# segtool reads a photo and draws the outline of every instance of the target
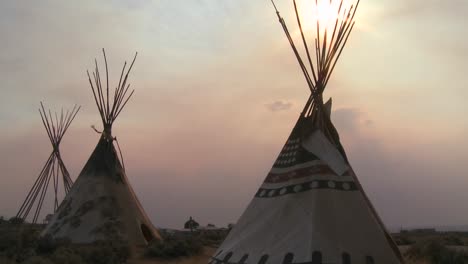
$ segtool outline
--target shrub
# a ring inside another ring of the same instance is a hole
[[[38,256],[34,256],[26,260],[23,264],[56,264],[49,259],[42,257]]]
[[[12,260],[5,257],[0,256],[0,263],[5,264],[17,264],[16,262]]]
[[[430,263],[439,264],[463,264],[468,262],[468,255],[463,252],[449,249],[443,245],[438,241],[432,240],[420,242],[414,245],[407,251],[405,255],[410,259],[424,259],[430,261]]]
[[[203,245],[208,246],[213,246],[215,247],[220,245],[220,243],[222,243],[226,237],[228,232],[228,230],[218,230],[214,231],[206,231],[201,233],[199,237],[199,238],[203,243]]]
[[[47,235],[38,239],[37,244],[36,250],[38,254],[43,255],[51,254],[52,253],[56,250],[57,246],[56,241],[49,235]]]
[[[12,228],[7,227],[3,229],[2,229],[0,233],[0,252],[4,252],[7,251],[18,244],[18,235],[17,230]]]
[[[201,253],[203,247],[201,242],[199,240],[192,237],[176,237],[174,236],[165,238],[164,242],[159,241],[155,240],[148,245],[145,251],[145,256],[149,257],[164,258],[174,258],[188,256],[192,256]]]
[[[19,239],[20,247],[23,248],[31,248],[35,247],[36,244],[39,237],[39,230],[33,226],[27,225],[19,228]]]
[[[84,260],[83,259],[76,250],[73,249],[69,247],[60,247],[62,248],[58,248],[50,258],[54,263],[59,264],[85,264]]]
[[[12,224],[23,224],[24,222],[24,220],[18,217],[12,217],[9,219],[9,223]]]
[[[36,254],[34,249],[38,235],[38,231],[35,226],[31,225],[12,223],[9,221],[3,225],[0,231],[0,255],[5,256],[9,258],[18,262],[21,262]]]
[[[91,245],[80,248],[79,253],[87,264],[116,264],[125,263],[130,256],[130,249],[127,243],[123,241],[115,240],[117,241],[100,241],[96,242]]]
[[[63,247],[67,247],[71,245],[71,243],[68,239],[64,238],[54,238],[50,235],[46,235],[42,237],[39,237],[37,240],[36,246],[35,248],[38,255],[49,255],[54,253],[58,248]]]
[[[404,235],[397,235],[393,238],[395,242],[398,245],[410,245],[414,243],[410,238]]]
[[[118,264],[125,263],[130,255],[130,249],[127,243],[118,239],[111,240],[107,242],[97,242],[90,245],[72,245],[68,239],[54,239],[50,234],[39,238],[39,225],[11,223],[13,221],[5,221],[0,227],[0,264],[7,264],[13,263],[36,264]]]
[[[447,245],[458,246],[462,246],[464,245],[464,241],[459,237],[455,235],[451,235],[444,238],[444,243]]]

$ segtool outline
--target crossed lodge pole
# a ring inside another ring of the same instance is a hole
[[[42,102],[40,103],[42,108],[39,108],[41,119],[53,148],[50,155],[29,192],[28,193],[15,218],[21,219],[23,221],[26,219],[33,208],[32,223],[36,223],[42,207],[52,178],[54,197],[53,201],[54,207],[54,213],[57,209],[59,204],[58,194],[60,177],[62,179],[65,195],[70,191],[73,182],[60,154],[59,146],[64,135],[80,109],[80,106],[75,105],[71,111],[68,110],[64,113],[63,107],[58,115],[56,111],[53,115],[50,109],[46,111]]]

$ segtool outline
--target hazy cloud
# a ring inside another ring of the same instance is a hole
[[[279,100],[271,103],[266,104],[266,107],[270,110],[274,112],[281,111],[290,110],[293,105],[293,103],[285,101]]]
[[[339,124],[340,131],[347,133],[352,132],[359,128],[363,126],[369,126],[374,124],[374,121],[369,119],[364,112],[356,108],[340,108],[332,111],[332,120],[337,124]]]

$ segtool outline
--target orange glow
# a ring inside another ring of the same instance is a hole
[[[319,24],[319,33],[323,36],[325,30],[327,30],[329,35],[331,35],[335,26],[336,21],[338,18],[338,28],[340,25],[341,21],[345,20],[348,13],[352,5],[355,7],[355,1],[349,0],[344,0],[340,10],[340,5],[341,1],[339,0],[319,0],[317,2],[313,0],[297,0],[298,11],[301,17],[301,21],[305,31],[317,31],[317,21]]]

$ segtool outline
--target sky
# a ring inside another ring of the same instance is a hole
[[[102,62],[101,49],[105,47],[110,69],[111,83],[116,84],[123,62],[131,59],[137,50],[139,54],[129,81],[136,92],[114,125],[113,132],[122,147],[128,178],[155,226],[178,228],[192,215],[201,224],[211,223],[221,226],[236,222],[267,174],[290,132],[309,94],[306,84],[269,0],[204,0],[178,1],[170,0],[148,1],[113,0],[93,1],[7,1],[0,2],[0,151],[0,215],[10,217],[14,215],[50,153],[51,147],[37,111],[41,100],[51,109],[70,108],[77,104],[83,107],[62,141],[61,152],[72,178],[76,178],[100,138],[89,126],[101,126],[86,74],[87,69],[93,70],[94,57]],[[468,105],[468,77],[466,73],[468,55],[467,0],[362,0],[356,17],[357,23],[324,95],[334,99],[332,117],[350,161],[366,192],[386,225],[392,228],[420,226],[453,226],[468,225],[468,174],[465,166],[468,153]],[[295,28],[292,2],[288,0],[276,0],[278,7],[291,29]],[[50,210],[50,203],[43,210]]]

